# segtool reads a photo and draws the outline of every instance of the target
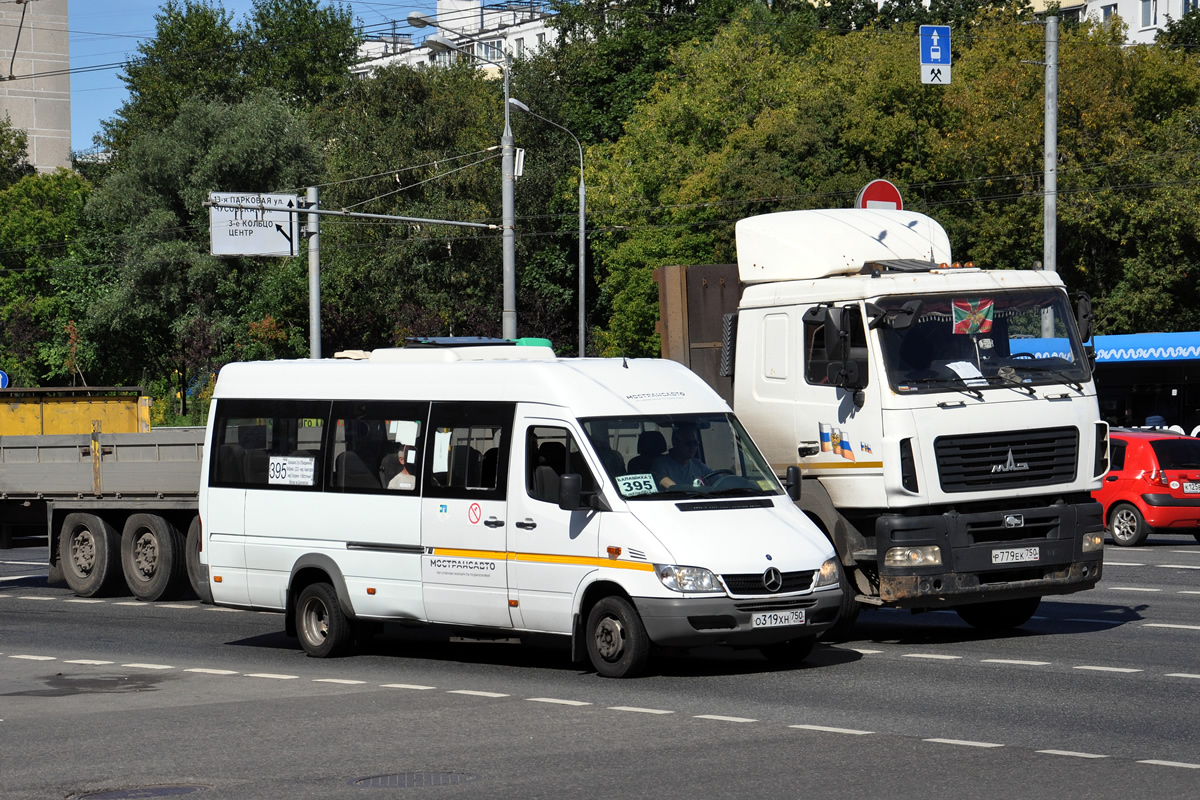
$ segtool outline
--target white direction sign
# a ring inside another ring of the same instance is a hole
[[[922,84],[949,84],[951,79],[950,26],[922,25],[919,30]]]
[[[237,193],[214,193],[209,194],[211,254],[218,256],[260,256],[285,257],[297,255],[300,247],[299,218],[300,201],[298,195]]]

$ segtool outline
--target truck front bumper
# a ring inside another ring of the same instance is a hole
[[[726,597],[710,598],[632,598],[649,637],[657,646],[690,647],[717,645],[754,647],[818,635],[835,625],[841,607],[842,593],[839,587],[834,586],[803,595],[789,597],[738,599]],[[805,624],[757,628],[753,626],[753,615],[766,612],[785,612],[802,608],[805,613]]]
[[[880,603],[894,607],[926,608],[1069,593],[1092,588],[1102,576],[1103,549],[1085,552],[1081,549],[1085,533],[1104,533],[1101,504],[1087,502],[974,513],[949,512],[941,515],[907,516],[888,514],[878,518],[876,526],[876,546]],[[942,553],[942,566],[904,568],[883,566],[886,552],[893,547],[912,547],[937,544]],[[1028,553],[1036,552],[1036,558],[1012,562],[998,561],[996,552],[1016,550]]]

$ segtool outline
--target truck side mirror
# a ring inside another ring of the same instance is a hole
[[[1094,322],[1093,308],[1090,296],[1081,291],[1076,293],[1076,318],[1077,326],[1082,342],[1085,343],[1092,338]]]
[[[785,486],[788,496],[794,501],[798,501],[801,496],[801,473],[799,467],[795,465],[789,465],[786,470],[786,475]]]
[[[582,479],[579,474],[568,473],[561,476],[559,480],[559,486],[558,505],[560,509],[570,511],[578,510],[582,506],[581,501]]]

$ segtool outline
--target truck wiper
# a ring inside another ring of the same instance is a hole
[[[958,376],[953,377],[925,377],[905,380],[904,383],[915,383],[938,386],[950,386],[958,391],[976,398],[980,400],[984,399],[982,392],[977,388],[967,384],[966,380]]]
[[[1014,365],[1014,369],[1022,370],[1028,372],[1034,372],[1052,375],[1061,379],[1064,384],[1076,390],[1078,393],[1083,394],[1083,388],[1081,383],[1067,374],[1056,368],[1036,365]]]

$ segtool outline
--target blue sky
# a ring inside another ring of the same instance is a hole
[[[72,0],[69,5],[72,124],[72,149],[86,151],[93,147],[93,136],[100,131],[100,121],[111,117],[127,97],[127,92],[119,77],[121,63],[136,56],[139,41],[154,35],[156,14],[161,5],[160,0],[120,0],[116,3],[97,0]],[[412,9],[434,14],[435,0],[411,0],[405,3],[357,1],[342,3],[352,10],[359,25],[375,25],[391,19],[403,20]],[[216,3],[232,13],[235,22],[240,20],[252,6],[252,0],[225,0]],[[87,71],[105,65],[117,66]]]

